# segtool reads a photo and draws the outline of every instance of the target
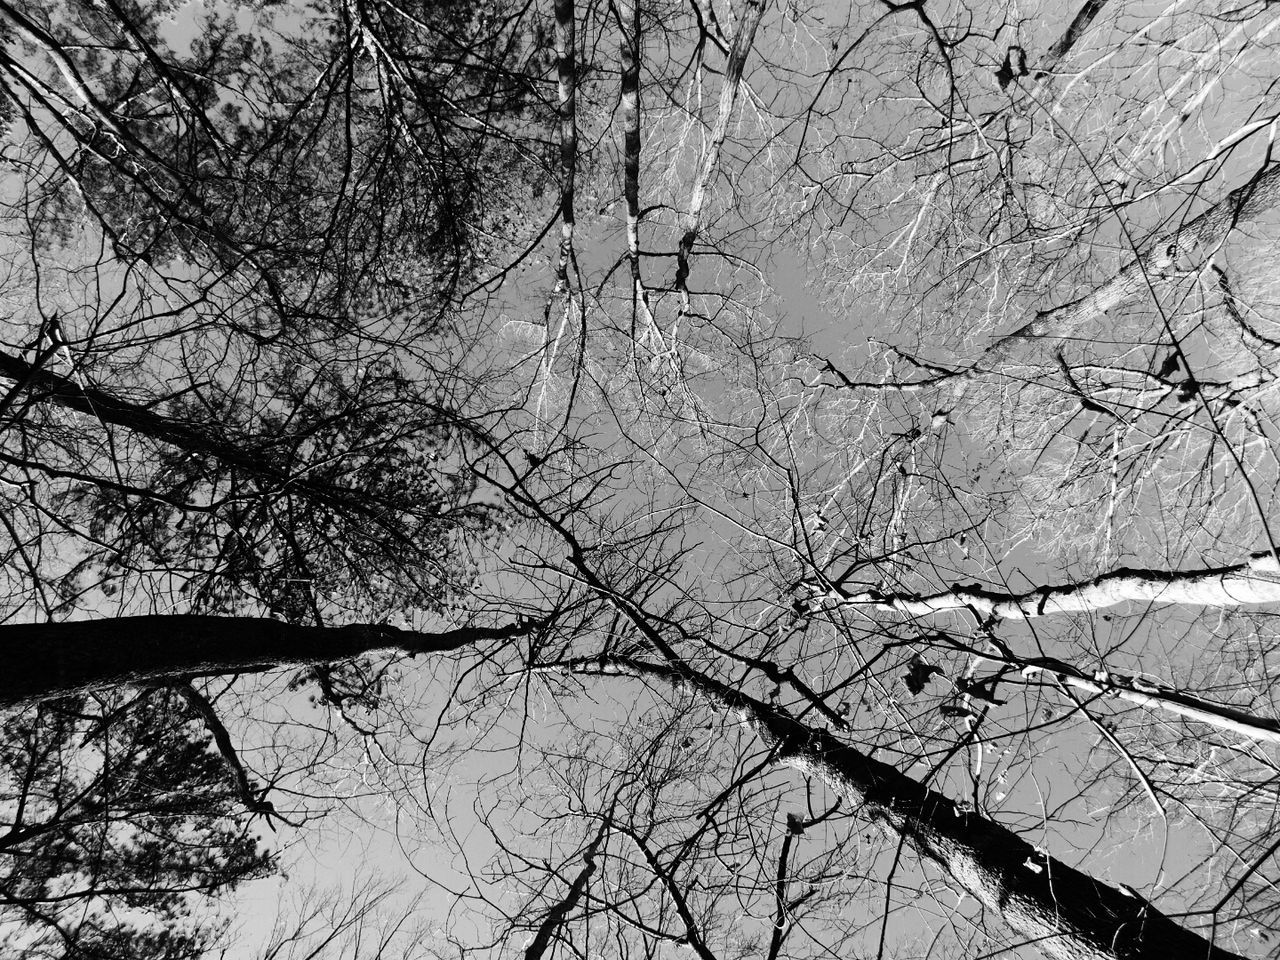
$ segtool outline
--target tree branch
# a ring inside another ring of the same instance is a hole
[[[0,625],[0,643],[9,655],[5,670],[0,671],[0,707],[20,705],[123,684],[147,685],[199,676],[263,672],[285,667],[341,661],[379,650],[394,650],[414,654],[445,652],[488,641],[499,641],[528,634],[545,622],[523,618],[502,627],[465,627],[434,633],[404,630],[385,624],[353,624],[336,627],[304,626],[266,618],[189,615],[154,615],[56,623]]]
[[[259,791],[255,789],[226,728],[213,705],[207,698],[188,682],[173,684],[173,689],[181,695],[201,719],[210,734],[232,777],[241,803],[250,813],[262,815],[268,819],[278,815],[272,803],[266,799],[266,790]]]
[[[1189,571],[1121,568],[1086,581],[1045,587],[1020,593],[990,590],[977,584],[954,584],[951,589],[927,595],[908,593],[885,593],[874,590],[850,593],[837,586],[827,593],[824,599],[839,606],[867,606],[919,618],[946,611],[967,610],[982,618],[1025,620],[1053,614],[1094,612],[1129,602],[1192,605],[1223,608],[1280,602],[1280,567],[1270,552],[1253,555],[1247,563]]]
[[[1052,960],[1168,960],[1171,956],[1205,960],[1243,960],[1237,955],[1218,947],[1159,912],[1149,901],[1100,881],[1059,861],[993,820],[961,809],[952,800],[823,731],[801,724],[764,703],[685,667],[644,662],[625,657],[581,661],[572,666],[577,673],[630,676],[658,680],[693,691],[722,709],[731,711],[771,749],[777,761],[823,781],[891,835],[899,837],[922,859],[940,868],[954,884],[1004,919],[1012,929]]]
[[[599,848],[608,834],[610,823],[607,817],[602,823],[595,837],[583,854],[583,867],[573,881],[565,897],[551,908],[547,913],[539,927],[533,941],[525,952],[525,960],[540,960],[551,944],[554,936],[585,891],[589,880],[597,868],[596,857]]]

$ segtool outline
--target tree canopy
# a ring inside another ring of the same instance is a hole
[[[1265,0],[791,3],[636,0],[538,2],[0,0],[4,329],[0,337],[0,642],[10,654],[0,677],[0,940],[52,957],[344,956],[816,958],[820,957],[1280,957],[1276,667],[1280,594],[1277,242],[1280,7]],[[398,900],[384,886],[301,900],[264,946],[228,925],[237,900],[335,830],[366,841],[372,871],[406,877],[401,917],[371,931]]]

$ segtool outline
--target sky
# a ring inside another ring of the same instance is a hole
[[[1274,125],[1274,11],[1205,15],[1208,5],[1179,1],[1108,6],[1052,85],[1001,90],[994,71],[1015,42],[1034,54],[1060,33],[1067,12],[1052,4],[997,3],[998,18],[951,3],[928,8],[956,37],[953,60],[934,58],[925,23],[869,5],[768,6],[692,259],[691,310],[671,287],[677,245],[720,100],[723,55],[684,70],[694,35],[689,9],[669,12],[677,39],[644,46],[641,260],[664,349],[636,335],[626,275],[614,22],[597,8],[581,10],[577,230],[572,302],[553,293],[557,231],[535,240],[556,195],[495,177],[476,225],[484,276],[531,248],[523,263],[457,312],[458,334],[395,344],[412,381],[447,370],[476,378],[468,402],[486,413],[512,455],[475,496],[491,498],[503,480],[561,505],[602,477],[585,510],[564,512],[603,570],[640,591],[689,635],[791,660],[815,686],[864,675],[867,685],[842,692],[864,746],[920,778],[965,729],[940,709],[957,701],[947,678],[995,668],[929,639],[934,629],[981,644],[971,617],[956,615],[923,625],[859,610],[835,613],[771,646],[801,584],[865,560],[848,588],[926,592],[969,580],[1019,590],[1091,576],[1118,565],[1182,568],[1232,561],[1261,546],[1276,488],[1270,387],[1190,410],[1152,376],[1172,337],[1210,392],[1241,372],[1269,370],[1267,338],[1239,333],[1208,264],[1227,270],[1257,329],[1271,331],[1275,215],[1252,219],[1186,277],[1156,277],[1154,301],[1137,296],[1059,336],[1031,338],[966,390],[881,391],[877,382],[922,374],[905,356],[952,369],[974,361],[1000,335],[1100,284],[1171,221],[1199,212],[1266,160]],[[518,673],[510,650],[485,663],[403,664],[382,712],[351,719],[386,724],[372,740],[280,677],[241,679],[218,704],[256,774],[276,777],[281,809],[334,811],[326,818],[262,835],[280,850],[284,875],[246,885],[232,910],[241,934],[230,955],[252,960],[293,891],[404,882],[385,910],[412,904],[429,943],[483,941],[486,911],[451,897],[498,852],[482,822],[486,813],[518,852],[571,873],[613,763],[621,776],[664,723],[696,725],[666,759],[684,787],[672,809],[722,785],[754,753],[739,726],[622,681],[590,681],[581,689]],[[1189,873],[1238,825],[1269,824],[1270,754],[1140,713],[1074,710],[1059,692],[1009,677],[985,735],[935,778],[953,796],[976,794],[989,814],[1104,879],[1139,889],[1170,911],[1210,893]],[[1272,715],[1268,613],[1130,608],[1068,620],[998,626],[1011,649],[1188,684]],[[179,350],[214,338],[170,337],[163,311],[209,276],[185,263],[123,269],[83,224],[36,293],[13,293],[14,330],[57,308],[73,331],[126,345],[119,358],[89,339],[85,372],[96,383],[180,383]],[[404,620],[439,625],[511,602],[590,594],[547,523],[524,517],[495,535],[468,600],[442,617],[406,612]],[[897,854],[842,819],[812,836],[857,852],[823,881],[850,905],[812,922],[817,939],[866,919],[849,942],[875,943],[876,888],[855,875],[885,871]],[[961,954],[973,910],[913,861],[898,866],[903,906],[887,927],[905,956],[941,930]],[[764,863],[805,791],[799,779],[765,774],[740,824]],[[769,931],[765,881],[741,894],[735,870],[708,853],[706,875],[738,892],[737,933]],[[765,677],[708,645],[695,656],[758,697],[770,695]],[[557,177],[549,98],[520,148]],[[200,32],[205,4],[180,7],[162,36],[179,50]],[[912,697],[901,679],[917,646],[946,672]],[[577,654],[614,636],[603,614],[562,639]],[[529,891],[511,877],[483,889],[511,911]],[[1171,799],[1153,813],[1134,769],[1150,770]],[[680,521],[664,552],[626,539]],[[159,601],[143,592],[124,592],[113,609]],[[1266,829],[1249,835],[1237,871],[1255,855]],[[840,390],[827,361],[867,388]],[[288,6],[274,14],[282,34],[301,22]],[[616,858],[618,890],[636,851]],[[445,735],[426,743],[447,701]],[[399,314],[378,329],[409,329]]]

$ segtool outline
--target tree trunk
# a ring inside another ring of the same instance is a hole
[[[619,658],[575,663],[575,671],[653,678],[693,689],[722,708],[735,712],[774,752],[777,761],[822,780],[892,836],[900,837],[919,857],[943,870],[957,886],[1001,917],[1018,934],[1051,960],[1244,960],[1162,915],[1151,903],[1062,863],[991,819],[960,809],[952,800],[826,733],[795,721],[766,704],[685,668]]]
[[[448,651],[486,640],[499,640],[527,633],[538,621],[522,620],[499,628],[467,627],[436,633],[409,631],[383,624],[354,624],[337,627],[302,626],[265,618],[188,615],[157,615],[56,623],[0,626],[0,643],[10,652],[4,670],[0,672],[0,706],[13,706],[123,684],[152,684],[197,676],[260,672],[283,667],[340,661],[378,650],[395,650],[417,654]]]
[[[1032,320],[991,343],[965,374],[957,388],[961,393],[967,380],[991,369],[1008,355],[1014,346],[1027,339],[1063,337],[1071,335],[1083,324],[1146,292],[1151,281],[1165,276],[1165,264],[1185,258],[1199,265],[1209,253],[1219,247],[1234,227],[1251,222],[1272,209],[1280,198],[1280,164],[1271,164],[1203,212],[1157,238],[1108,280],[1077,300],[1038,312]]]
[[[736,28],[721,90],[717,115],[709,140],[707,150],[691,193],[688,209],[684,217],[684,230],[678,246],[675,288],[687,297],[687,282],[691,269],[689,260],[693,246],[701,229],[702,210],[718,169],[724,144],[740,90],[745,63],[754,42],[755,34],[764,12],[764,0],[747,0]]]
[[[825,597],[838,605],[865,605],[910,616],[925,616],[944,611],[969,611],[982,618],[1024,620],[1051,614],[1091,612],[1130,602],[1195,605],[1222,608],[1280,602],[1280,568],[1271,552],[1254,555],[1246,563],[1191,571],[1146,570],[1122,568],[1086,581],[1045,587],[1021,593],[988,590],[978,585],[954,585],[952,589],[928,595],[866,591],[850,594],[836,587]]]
[[[569,263],[571,258],[575,223],[575,185],[577,154],[576,119],[576,58],[575,17],[573,0],[555,0],[555,46],[557,57],[559,144],[561,175],[561,200],[560,204],[561,234],[560,252],[556,275],[557,290],[567,289]]]
[[[898,354],[930,375],[912,382],[852,380],[825,359],[821,369],[836,376],[838,387],[870,392],[915,392],[949,382],[956,400],[965,395],[970,383],[983,375],[995,371],[1026,340],[1070,337],[1083,325],[1149,291],[1149,284],[1162,280],[1169,265],[1182,258],[1201,266],[1209,253],[1222,245],[1232,229],[1260,218],[1280,202],[1280,164],[1271,164],[1206,210],[1147,244],[1132,260],[1089,293],[1070,302],[1036,312],[1032,318],[1015,329],[994,339],[972,363],[955,370],[919,361],[903,353]]]
[[[1063,34],[1049,49],[1037,64],[1037,75],[1052,73],[1089,28],[1097,15],[1105,5],[1108,0],[1086,0]]]

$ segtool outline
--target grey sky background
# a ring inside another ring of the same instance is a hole
[[[997,667],[928,639],[943,630],[978,648],[985,640],[970,616],[950,613],[922,623],[870,608],[835,611],[769,646],[805,586],[874,555],[846,587],[909,595],[971,582],[1015,592],[1092,577],[1121,566],[1179,570],[1234,563],[1265,547],[1275,500],[1274,410],[1275,213],[1251,218],[1216,249],[1176,250],[1148,288],[1062,332],[1028,335],[960,387],[893,393],[878,385],[985,362],[1002,336],[1096,288],[1173,224],[1188,222],[1269,161],[1275,123],[1275,8],[1178,1],[1109,5],[1054,74],[1002,89],[995,73],[1016,46],[1035,64],[1075,12],[1060,3],[927,4],[931,19],[959,35],[950,62],[935,59],[924,23],[870,4],[768,4],[693,249],[690,309],[673,288],[677,247],[718,108],[725,58],[708,43],[705,62],[682,73],[696,35],[689,4],[644,11],[640,263],[652,299],[653,325],[632,313],[621,180],[616,30],[604,9],[581,8],[576,259],[569,298],[555,292],[556,229],[506,279],[469,299],[435,358],[477,377],[467,402],[510,441],[513,464],[548,491],[573,490],[592,469],[609,478],[581,530],[618,581],[660,559],[625,538],[675,517],[682,523],[647,602],[683,615],[691,633],[793,661],[808,683],[824,687],[866,670],[866,685],[831,694],[853,720],[859,747],[948,793],[1109,883],[1129,885],[1170,912],[1204,905],[1265,848],[1274,805],[1274,751],[1139,710],[1089,710],[1013,671],[983,726],[984,740],[935,773],[930,767],[973,728],[942,709],[960,702],[951,681]],[[734,719],[628,681],[564,682],[529,675],[496,658],[482,669],[399,658],[371,739],[279,676],[241,679],[218,701],[252,771],[277,780],[280,807],[330,815],[262,837],[282,851],[283,875],[245,885],[228,911],[241,934],[227,955],[252,960],[294,891],[402,882],[387,914],[413,903],[421,948],[483,943],[497,912],[454,898],[496,855],[477,805],[518,852],[569,877],[593,822],[583,804],[603,804],[609,763],[626,772],[647,744],[684,777],[680,803],[721,786],[761,754]],[[1274,718],[1275,627],[1269,611],[1130,605],[992,627],[1011,650],[1177,684]],[[843,815],[806,835],[805,854],[840,849],[821,885],[837,905],[809,922],[799,955],[821,954],[823,938],[862,923],[845,944],[855,953],[878,946],[881,887],[862,879],[896,872],[897,908],[885,925],[887,956],[999,948],[973,933],[977,909],[939,876]],[[732,844],[760,855],[747,894],[745,856],[707,857],[706,875],[726,885],[724,950],[771,933],[766,868],[786,832],[786,814],[831,803],[830,791],[778,770],[763,775]],[[29,338],[40,315],[64,310],[78,336],[93,328],[121,337],[135,316],[168,308],[131,288],[106,320],[92,298],[127,281],[92,224],[84,223],[33,298],[29,280],[10,289],[9,345]],[[470,597],[447,617],[403,611],[403,622],[435,627],[580,588],[569,574],[538,567],[569,555],[544,525],[516,521],[476,549],[480,572]],[[1196,380],[1213,387],[1256,374],[1259,387],[1223,411],[1220,431],[1150,378],[1168,351],[1175,330]],[[554,212],[555,190],[544,186],[487,243],[481,277],[504,267]],[[232,5],[187,4],[176,11],[163,38],[179,50]],[[771,681],[703,648],[698,661],[756,697],[773,698]],[[1231,301],[1206,280],[1210,262],[1229,272],[1256,336],[1232,328]],[[915,696],[903,684],[915,642],[944,673]],[[508,876],[476,887],[513,914],[532,893]],[[160,264],[172,297],[185,296],[204,274],[187,264]],[[1246,921],[1219,934],[1257,957],[1277,955]],[[595,620],[563,641],[575,653],[592,651],[614,628]],[[398,344],[409,372],[426,378],[433,341]],[[548,108],[529,124],[554,171],[554,119]],[[302,16],[288,4],[261,14],[282,35],[301,28]],[[1165,806],[1153,811],[1136,770],[1168,779]],[[84,371],[94,384],[116,375],[97,354]],[[716,5],[726,36],[745,5]],[[790,687],[774,699],[797,714],[807,707]],[[526,14],[553,35],[550,3]],[[882,657],[876,624],[902,638]],[[842,391],[827,362],[866,389]],[[445,735],[423,747],[438,718],[444,703]],[[659,13],[672,24],[671,45],[661,42]],[[153,601],[127,594],[112,609]],[[661,723],[680,733],[663,747]]]

